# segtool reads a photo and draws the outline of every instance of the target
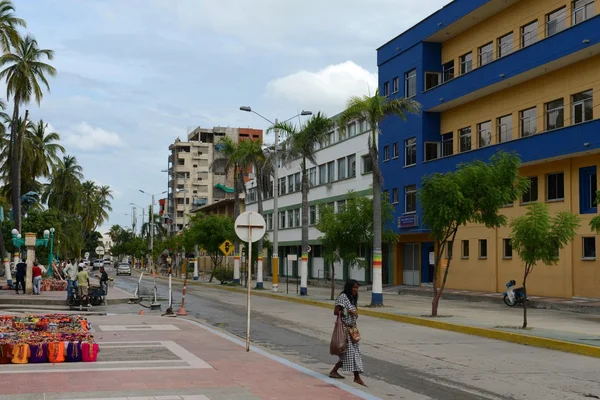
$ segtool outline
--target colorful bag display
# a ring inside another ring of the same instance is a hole
[[[30,345],[30,363],[48,363],[48,347],[46,343],[41,343],[39,344]]]
[[[67,362],[80,362],[82,359],[81,343],[77,342],[69,342],[67,346],[66,359]]]
[[[85,362],[93,362],[97,361],[97,357],[99,350],[99,346],[95,343],[87,342],[82,344],[82,352],[81,350],[82,357],[82,361]]]
[[[13,358],[12,351],[13,345],[9,343],[5,343],[0,345],[0,364],[8,364],[12,362],[12,356]]]
[[[27,364],[30,354],[30,349],[28,344],[17,344],[13,346],[12,355],[13,353],[12,363],[15,364]]]
[[[61,363],[65,361],[65,346],[63,340],[58,342],[53,342],[48,344],[48,358],[50,363]]]

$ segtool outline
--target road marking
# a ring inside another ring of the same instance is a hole
[[[165,331],[169,331],[180,330],[179,328],[173,325],[166,324],[164,325],[98,325],[99,329],[106,332],[111,331],[137,331],[146,330]]]

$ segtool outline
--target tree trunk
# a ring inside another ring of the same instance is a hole
[[[436,317],[438,308],[439,300],[437,284],[438,284],[438,275],[439,267],[443,254],[445,247],[445,242],[441,243],[437,241],[437,251],[433,274],[433,293],[434,297],[432,303],[432,317]]]
[[[331,291],[330,300],[334,300],[335,298],[335,283],[334,279],[335,275],[335,264],[333,261],[331,264],[331,272],[330,276],[331,282]]]
[[[523,281],[523,292],[525,296],[525,298],[522,303],[523,311],[523,320],[522,329],[526,329],[528,324],[527,317],[527,299],[526,282],[528,275],[530,271],[530,266],[526,264],[525,271]]]
[[[306,167],[306,158],[303,158],[302,165],[302,200],[301,229],[301,242],[302,246],[301,263],[301,276],[300,295],[307,295],[308,265],[308,224],[309,220],[308,215],[308,193],[309,189],[307,172]]]
[[[447,281],[447,278],[453,256],[453,246],[457,231],[458,228],[455,228],[453,233],[451,243],[452,241],[452,250],[450,251],[452,255],[448,258],[448,262],[444,272],[442,283],[440,286],[439,290],[436,290],[437,286],[436,287],[437,281],[437,271],[435,271],[436,275],[434,278],[434,294],[435,292],[434,298],[432,302],[432,317],[438,317],[438,309],[439,301],[441,297]],[[440,251],[440,253],[438,257],[441,261],[442,254]]]
[[[21,229],[20,185],[20,163],[19,156],[20,152],[18,124],[19,110],[19,104],[20,102],[17,95],[14,100],[14,106],[11,127],[11,136],[12,150],[11,159],[11,185],[12,193],[11,191],[13,216],[15,224],[15,228],[22,234]]]
[[[381,249],[382,241],[381,206],[381,183],[378,162],[376,141],[375,134],[375,130],[371,139],[371,146],[370,151],[373,168],[372,176],[373,182],[373,255],[372,263],[373,267],[373,281],[371,307],[379,307],[383,306],[382,279],[382,253]]]

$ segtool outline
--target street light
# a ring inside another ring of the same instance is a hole
[[[273,273],[272,290],[274,292],[278,292],[279,257],[278,259],[278,226],[279,222],[278,209],[278,156],[279,134],[278,130],[275,130],[274,156],[273,189],[273,216],[275,220],[273,228],[273,245],[272,268]],[[277,118],[274,123],[267,118],[253,110],[250,106],[241,106],[240,111],[250,112],[255,114],[271,124],[275,126],[278,122]],[[302,110],[300,113],[282,122],[289,121],[299,116],[308,116],[313,115],[311,111]]]
[[[133,214],[135,215],[134,220],[137,220],[137,214],[135,210],[135,207],[137,207],[141,209],[142,211],[142,221],[140,229],[140,232],[144,224],[144,222],[145,208],[138,205],[138,204],[131,202],[130,205],[133,206]],[[134,225],[134,236],[136,233],[135,226],[135,222]]]
[[[151,194],[139,189],[140,192],[147,195],[150,195],[152,200],[151,199],[150,214],[150,250],[151,254],[150,258],[151,266],[151,270],[154,270],[153,256],[154,234],[154,219],[153,210],[155,195],[161,195],[166,193],[168,191],[164,191],[160,193],[156,194]]]

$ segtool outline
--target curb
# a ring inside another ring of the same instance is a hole
[[[362,308],[360,313],[363,315],[404,323],[460,333],[524,345],[598,358],[600,358],[600,347],[593,346],[547,338],[503,331],[499,330],[451,323],[424,318],[374,311]],[[331,308],[331,304],[322,301],[280,296],[276,294],[267,292],[253,291],[252,295],[314,306],[324,308]],[[242,293],[247,293],[246,289],[240,289],[233,287],[219,286],[195,281],[194,285],[220,290]]]

